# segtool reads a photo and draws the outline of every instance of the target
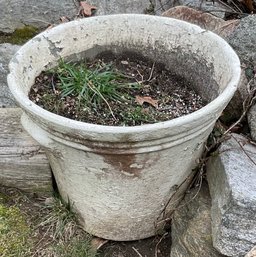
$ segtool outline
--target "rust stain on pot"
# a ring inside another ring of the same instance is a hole
[[[124,176],[133,178],[135,177],[139,178],[141,177],[141,173],[151,166],[156,164],[160,157],[159,158],[159,153],[154,153],[154,156],[153,156],[149,154],[143,154],[144,158],[141,160],[139,160],[135,157],[139,157],[138,156],[137,152],[133,154],[100,154],[104,159],[105,163],[106,163],[110,165],[118,172]]]
[[[140,177],[140,173],[144,166],[144,164],[137,165],[136,162],[136,158],[135,154],[123,154],[119,155],[113,154],[101,154],[101,155],[104,159],[104,161],[112,166],[117,170],[124,174],[126,176],[136,177]]]
[[[138,154],[137,150],[136,143],[131,141],[130,135],[123,135],[119,142],[107,142],[106,146],[98,145],[96,144],[99,143],[87,138],[86,139],[80,135],[78,135],[75,133],[62,133],[51,128],[51,132],[58,135],[68,140],[72,139],[73,141],[86,146],[92,150],[96,154],[104,158],[104,162],[109,165],[113,167],[113,169],[104,168],[104,172],[107,173],[114,169],[117,172],[127,178],[141,177],[141,173],[151,166],[156,164],[159,161],[160,155],[158,151],[154,152],[154,154],[148,153]],[[120,144],[122,146],[124,141],[127,146],[124,148],[120,148]],[[128,153],[124,153],[124,151],[128,151]]]

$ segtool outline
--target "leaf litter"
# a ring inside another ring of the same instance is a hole
[[[148,103],[149,104],[157,109],[158,107],[158,100],[155,100],[153,99],[149,96],[140,96],[138,94],[135,98],[136,102],[140,104],[142,107],[144,103]]]
[[[80,15],[86,17],[92,16],[92,12],[98,8],[95,6],[93,6],[89,4],[85,1],[80,1],[79,4],[80,5],[79,12]]]

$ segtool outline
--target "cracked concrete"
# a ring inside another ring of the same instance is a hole
[[[60,41],[58,42],[54,42],[47,37],[44,36],[44,37],[49,44],[49,49],[51,53],[54,57],[58,58],[60,57],[59,53],[64,49],[60,47],[58,47],[55,45],[58,43],[60,43]]]

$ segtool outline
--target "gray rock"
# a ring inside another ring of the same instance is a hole
[[[256,246],[254,246],[246,255],[245,257],[256,257]]]
[[[19,48],[20,47],[16,45],[6,44],[0,44],[0,108],[3,107],[15,107],[16,105],[15,101],[8,88],[6,78],[7,78],[8,70],[8,64],[11,58],[14,54]]]
[[[121,0],[91,0],[90,3],[96,6],[97,10],[96,15],[106,15],[110,14],[127,13],[144,13],[151,10],[150,9],[154,6],[151,6],[152,1],[150,0],[129,0],[125,1]]]
[[[212,208],[211,212],[212,222],[213,244],[215,248],[225,255],[230,256],[243,256],[256,244],[256,155],[256,147],[250,144],[246,138],[240,135],[232,134],[230,138],[221,145],[217,156],[211,157],[207,165],[207,175],[212,201]]]
[[[73,0],[60,0],[62,1],[54,0],[45,0],[41,1],[33,0],[0,0],[0,16],[2,21],[5,21],[0,23],[0,31],[9,33],[13,32],[16,28],[20,28],[24,26],[24,25],[28,25],[40,28],[46,28],[49,24],[58,23],[60,16],[74,16],[77,12],[77,8],[75,5]]]
[[[203,182],[202,188],[198,194],[198,189],[192,190],[185,198],[181,203],[178,208],[174,213],[172,224],[172,240],[171,253],[170,257],[201,257],[205,256],[210,257],[217,257],[224,256],[220,254],[213,248],[211,234],[211,218],[210,214],[211,206],[211,200],[207,184]]]
[[[237,90],[234,95],[233,97],[223,112],[223,115],[219,118],[225,123],[229,123],[239,119],[243,112],[243,107],[242,109],[243,103],[248,96],[247,88],[248,82],[248,80],[245,74],[245,72],[243,68],[241,71],[241,76],[239,84]]]
[[[250,109],[248,113],[248,116],[247,117],[250,129],[251,136],[254,141],[256,141],[256,104],[254,104]]]
[[[66,16],[72,19],[77,15],[79,8],[78,1],[70,0],[45,0],[41,1],[35,0],[0,0],[0,13],[1,21],[5,21],[0,23],[0,31],[10,33],[14,31],[17,28],[23,27],[24,25],[28,25],[33,26],[39,28],[44,28],[51,24],[58,24],[61,16]],[[100,15],[105,14],[128,13],[144,13],[151,5],[150,0],[131,0],[127,1],[117,0],[91,0],[87,2],[97,7],[96,15]]]
[[[243,63],[256,65],[256,32],[255,34],[256,26],[256,15],[251,15],[241,19],[240,23],[237,27],[226,39],[228,42],[234,49],[237,53]]]

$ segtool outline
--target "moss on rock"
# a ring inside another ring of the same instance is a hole
[[[28,41],[28,40],[32,38],[37,34],[39,33],[39,29],[35,27],[31,26],[24,26],[24,27],[16,29],[13,33],[0,33],[0,43],[8,43],[21,45]]]

